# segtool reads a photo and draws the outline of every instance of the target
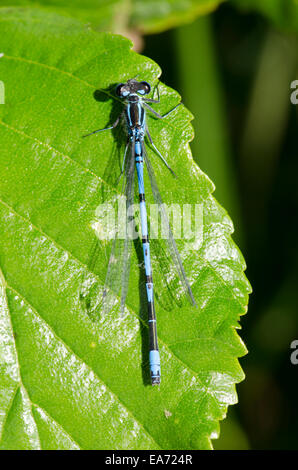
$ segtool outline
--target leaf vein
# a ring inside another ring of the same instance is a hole
[[[117,191],[114,187],[110,185],[103,179],[98,175],[91,170],[75,160],[69,156],[70,155],[65,154],[57,149],[46,143],[41,141],[34,137],[29,135],[22,131],[8,124],[1,120],[0,119],[0,124],[14,132],[21,135],[26,138],[27,138],[36,142],[40,145],[56,153],[66,159],[67,159],[73,163],[80,167],[88,173],[89,173],[94,177],[107,186],[112,188],[113,189],[114,189],[116,193]]]

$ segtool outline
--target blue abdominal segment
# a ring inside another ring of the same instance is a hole
[[[152,270],[151,266],[150,249],[148,232],[147,217],[143,172],[143,168],[144,164],[143,159],[143,155],[141,142],[143,133],[135,132],[135,158],[138,181],[141,225],[143,250],[146,281],[146,289],[148,305],[149,346],[149,360],[151,381],[152,385],[156,385],[160,384],[160,358],[158,346],[156,323],[156,317],[154,304],[153,285]]]

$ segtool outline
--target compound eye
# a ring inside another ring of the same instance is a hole
[[[138,92],[141,94],[149,94],[151,90],[151,88],[148,82],[142,81],[144,82],[140,82],[140,88]]]
[[[121,83],[117,85],[115,92],[117,96],[121,97],[125,96],[125,84]]]

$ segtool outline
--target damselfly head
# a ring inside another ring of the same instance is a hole
[[[134,79],[129,79],[126,84],[122,83],[118,84],[116,88],[116,95],[122,98],[126,98],[131,94],[139,93],[137,94],[144,95],[150,93],[151,89],[151,88],[148,82],[144,81],[138,82],[138,81]]]

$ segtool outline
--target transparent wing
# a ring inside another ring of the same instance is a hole
[[[131,243],[132,235],[131,231],[133,228],[133,214],[130,212],[133,206],[134,190],[134,145],[131,145],[132,152],[125,169],[125,178],[123,184],[122,191],[125,196],[125,213],[119,212],[118,206],[118,225],[116,228],[106,276],[103,295],[102,310],[103,314],[107,313],[119,303],[117,296],[121,295],[120,308],[122,314],[124,311],[129,281],[130,265],[132,242]]]
[[[113,309],[124,312],[126,296],[128,290],[130,266],[131,250],[134,225],[134,217],[129,208],[132,207],[134,195],[134,162],[133,145],[132,152],[126,160],[125,171],[121,192],[117,197],[107,201],[108,211],[113,207],[113,214],[112,221],[108,226],[108,236],[106,237],[104,233],[98,234],[101,230],[97,227],[105,227],[104,223],[106,215],[105,208],[96,221],[96,233],[87,264],[89,274],[83,276],[80,292],[80,299],[82,307],[92,321],[98,321],[100,317]],[[96,273],[102,272],[102,264],[104,263],[103,254],[107,246],[106,239],[112,240],[108,245],[112,244],[110,252],[107,270],[103,290],[89,273]]]
[[[196,306],[196,303],[188,280],[176,244],[169,222],[165,207],[160,194],[157,184],[154,172],[147,154],[144,143],[143,148],[144,156],[154,199],[159,208],[159,211],[163,228],[163,232],[167,234],[166,243],[170,256],[172,262],[179,277],[181,286],[187,297],[188,297],[192,304]],[[161,258],[166,259],[167,254],[163,248],[161,243],[159,243],[159,250],[160,252],[159,257],[161,262]],[[170,272],[167,267],[167,271],[165,279],[170,279]]]

